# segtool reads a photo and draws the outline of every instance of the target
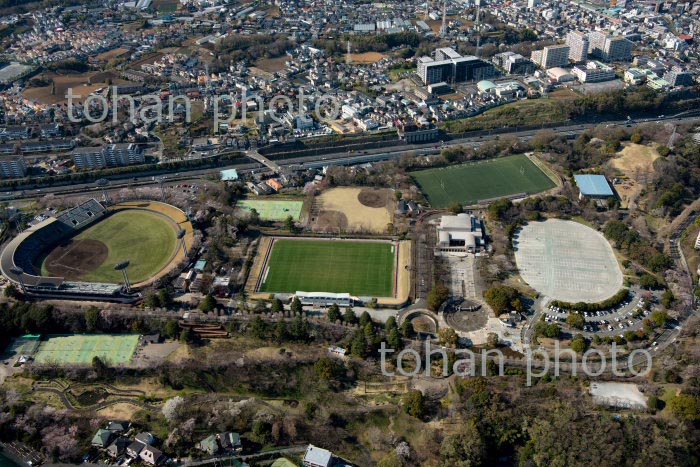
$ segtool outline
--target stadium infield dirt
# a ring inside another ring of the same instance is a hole
[[[63,277],[68,280],[76,280],[85,274],[93,271],[99,267],[107,259],[109,251],[107,245],[98,240],[90,239],[84,239],[80,240],[70,240],[57,246],[45,259],[46,269],[50,275],[55,276]]]

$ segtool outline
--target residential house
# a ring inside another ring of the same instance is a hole
[[[115,458],[122,455],[131,443],[129,438],[123,436],[119,436],[107,447],[106,451],[109,456]]]
[[[143,443],[137,441],[133,441],[130,445],[127,446],[126,451],[128,456],[133,458],[137,458],[142,450],[143,450],[145,446]]]
[[[91,443],[93,447],[102,448],[106,448],[110,443],[114,435],[115,434],[111,431],[103,429],[99,429],[93,438]]]
[[[165,461],[165,457],[161,451],[153,447],[154,446],[147,445],[140,452],[139,456],[143,461],[152,465],[157,465],[161,464]]]
[[[332,460],[333,456],[331,452],[327,450],[317,447],[313,445],[309,445],[305,453],[303,460],[303,465],[306,467],[330,467]]]

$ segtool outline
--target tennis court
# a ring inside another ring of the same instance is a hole
[[[56,335],[48,336],[47,340],[41,343],[35,357],[35,361],[39,363],[78,364],[90,364],[95,356],[110,364],[124,364],[130,361],[138,345],[139,335]]]
[[[40,342],[40,335],[23,335],[25,336],[18,337],[12,340],[12,341],[3,354],[10,357],[17,355],[26,355],[30,356],[35,354]]]
[[[282,221],[287,219],[290,215],[294,221],[299,220],[302,211],[303,201],[285,200],[242,200],[237,203],[237,208],[249,212],[255,209],[262,220],[277,221]]]

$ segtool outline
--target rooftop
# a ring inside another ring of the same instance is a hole
[[[580,174],[574,176],[576,182],[581,192],[585,196],[612,196],[614,195],[604,175],[592,175]]]

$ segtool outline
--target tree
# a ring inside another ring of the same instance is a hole
[[[503,220],[508,211],[514,206],[510,200],[502,198],[495,201],[490,204],[488,209],[489,215],[492,220]]]
[[[251,335],[257,339],[264,339],[266,335],[267,331],[267,326],[265,322],[257,315],[253,320],[250,326],[250,331]]]
[[[566,319],[566,323],[573,328],[578,329],[583,329],[586,321],[583,315],[579,313],[572,312]]]
[[[173,301],[172,296],[169,290],[164,288],[159,290],[158,295],[158,299],[161,307],[165,308],[169,308],[173,305]]]
[[[315,362],[314,367],[315,372],[317,377],[324,380],[330,380],[337,377],[340,372],[339,366],[336,360],[332,359],[328,357],[324,356]]]
[[[10,283],[5,288],[4,293],[5,297],[17,299],[21,296],[18,290],[14,284]]]
[[[172,338],[176,336],[179,328],[179,326],[177,321],[173,319],[169,319],[165,324],[163,330],[163,334],[167,337]]]
[[[499,341],[499,337],[497,333],[492,332],[487,334],[487,346],[491,348],[494,348],[498,346]]]
[[[461,204],[457,202],[454,202],[449,204],[448,210],[454,214],[458,214],[463,212],[464,208]]]
[[[342,314],[341,316],[340,310],[337,304],[334,303],[334,304],[329,307],[328,312],[328,318],[330,322],[334,323],[337,321],[342,319]]]
[[[487,453],[487,446],[474,420],[470,420],[463,425],[458,433],[446,437],[443,441],[440,448],[441,465],[455,467],[471,467],[484,465],[485,458]]]
[[[287,325],[284,320],[280,320],[275,323],[274,332],[276,341],[280,343],[284,341],[288,338],[289,334],[287,329]]]
[[[459,337],[453,328],[442,328],[438,331],[439,339],[440,343],[447,346],[452,347],[456,347]]]
[[[512,287],[500,285],[496,285],[484,292],[484,297],[486,301],[496,314],[497,315],[504,313],[513,309],[517,311],[523,311],[523,307],[519,291]]]
[[[189,343],[193,342],[194,338],[194,335],[190,327],[184,327],[180,333],[179,340],[184,343]]]
[[[397,328],[393,328],[388,334],[387,341],[388,346],[392,349],[397,350],[402,347],[402,342]]]
[[[666,289],[668,290],[665,290],[660,300],[660,303],[666,308],[670,308],[670,307],[675,300],[673,293],[670,289]]]
[[[573,351],[578,353],[582,353],[586,350],[588,345],[586,340],[581,334],[577,334],[571,341],[570,346]]]
[[[405,338],[411,338],[414,336],[415,332],[412,322],[410,320],[406,320],[402,323],[401,328],[401,335]]]
[[[185,401],[182,396],[175,396],[174,398],[168,399],[162,407],[161,411],[166,420],[171,421],[175,420],[177,415],[178,409]]]
[[[285,220],[285,229],[291,233],[295,232],[296,228],[293,217],[292,216],[288,216]]]
[[[212,294],[207,294],[200,304],[199,305],[199,309],[204,312],[207,313],[213,311],[216,307],[217,303],[216,300]]]
[[[357,322],[357,318],[352,308],[353,307],[347,307],[344,312],[343,315],[343,319],[346,323],[353,324]]]
[[[677,416],[686,420],[694,422],[700,421],[700,399],[698,396],[687,394],[680,394],[670,400],[669,405],[672,412]]]
[[[377,462],[377,467],[403,467],[403,463],[400,457],[395,450],[391,450],[382,456],[382,458]]]
[[[385,325],[385,329],[388,333],[389,332],[393,329],[397,329],[397,324],[395,316],[391,316],[386,320]]]
[[[367,324],[371,324],[372,320],[368,312],[364,311],[361,315],[359,319],[359,324],[364,328]]]
[[[96,307],[92,306],[86,310],[85,315],[86,328],[89,333],[94,333],[98,328],[100,316],[101,311]]]
[[[152,309],[155,308],[159,307],[160,303],[159,299],[157,295],[153,293],[148,293],[145,297],[143,303],[144,307]]]
[[[109,368],[105,364],[99,356],[94,356],[92,360],[92,369],[96,374],[98,378],[103,378],[107,376]]]
[[[436,284],[429,292],[426,298],[427,303],[429,309],[433,311],[437,311],[440,307],[447,299],[449,296],[449,291],[444,285],[440,284]]]
[[[298,314],[302,312],[303,311],[303,307],[299,298],[295,296],[291,303],[290,308],[290,309],[294,314]]]
[[[355,332],[351,341],[350,350],[351,354],[360,357],[364,357],[367,352],[367,345],[364,333],[361,329]]]
[[[657,310],[652,312],[649,317],[655,326],[664,326],[669,319],[669,316],[667,312],[662,310]]]
[[[283,311],[284,307],[283,303],[280,299],[276,298],[274,298],[271,303],[271,312],[274,313],[279,313]]]
[[[414,417],[418,418],[422,418],[425,414],[425,399],[422,392],[418,390],[410,390],[403,396],[402,401],[403,408],[406,413]]]

